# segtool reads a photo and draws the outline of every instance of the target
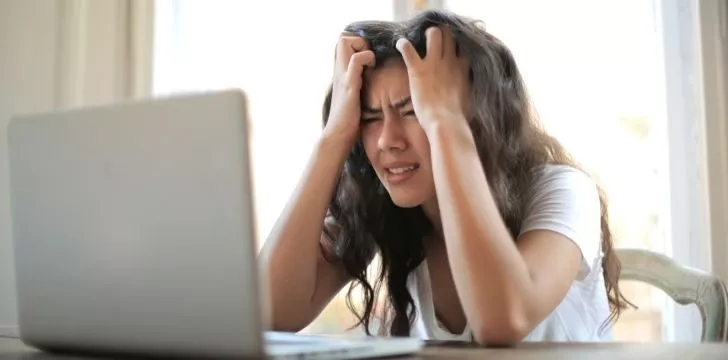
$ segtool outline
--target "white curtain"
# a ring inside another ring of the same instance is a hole
[[[101,104],[151,95],[153,20],[153,1],[137,0],[1,0],[0,6],[0,107],[0,335],[17,335],[17,318],[9,198],[6,133],[6,124],[10,117],[18,113],[41,112],[62,108]]]
[[[107,0],[103,1],[81,0],[62,0],[59,11],[60,25],[59,29],[58,62],[57,106],[62,107],[103,103],[151,95],[151,82],[153,43],[153,1],[139,0]]]

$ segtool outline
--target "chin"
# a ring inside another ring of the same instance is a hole
[[[390,193],[390,197],[395,205],[402,208],[413,208],[422,205],[425,201],[419,196],[413,196],[410,194],[396,194]]]

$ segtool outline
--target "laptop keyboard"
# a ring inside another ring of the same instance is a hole
[[[265,343],[273,345],[286,344],[300,344],[323,343],[349,344],[353,342],[348,339],[337,336],[311,335],[292,333],[267,331],[264,334]],[[362,339],[358,339],[359,341],[354,343],[361,343]]]

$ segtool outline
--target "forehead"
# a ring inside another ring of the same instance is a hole
[[[381,103],[390,104],[402,99],[410,95],[408,76],[404,62],[398,59],[392,59],[374,69],[367,69],[364,73],[363,100],[369,105],[379,107]]]

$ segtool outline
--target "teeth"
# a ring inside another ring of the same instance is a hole
[[[406,172],[411,171],[415,169],[415,166],[407,166],[409,167],[390,168],[389,171],[390,172],[394,174],[401,174]]]

